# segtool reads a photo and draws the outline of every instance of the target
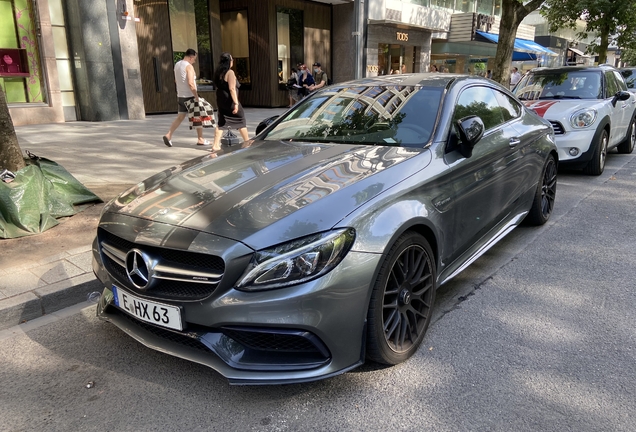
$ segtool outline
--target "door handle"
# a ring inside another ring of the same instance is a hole
[[[516,137],[511,137],[509,141],[509,145],[510,147],[514,147],[521,143],[521,142],[520,138]]]

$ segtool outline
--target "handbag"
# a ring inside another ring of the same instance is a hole
[[[226,133],[222,136],[221,140],[221,144],[230,146],[235,145],[240,143],[239,137],[233,133],[229,127],[228,127]]]

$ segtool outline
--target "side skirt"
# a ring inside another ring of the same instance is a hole
[[[461,256],[445,269],[440,274],[438,283],[438,287],[449,281],[460,273],[485,253],[521,223],[529,211],[524,211],[514,216],[505,223],[494,228],[484,237],[485,243],[480,243]]]

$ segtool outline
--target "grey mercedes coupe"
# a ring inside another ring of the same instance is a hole
[[[463,270],[524,220],[533,226],[545,223],[552,213],[556,190],[558,158],[552,125],[524,107],[507,89],[483,78],[445,74],[407,74],[365,79],[327,87],[295,105],[248,142],[191,160],[143,181],[105,206],[93,247],[93,268],[104,288],[96,313],[146,346],[211,367],[234,384],[266,384],[310,381],[341,374],[369,360],[390,365],[407,360],[420,346],[432,316],[436,289]]]

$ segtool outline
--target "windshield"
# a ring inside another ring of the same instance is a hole
[[[630,69],[626,69],[621,71],[621,73],[623,76],[625,80],[627,87],[631,89],[635,88],[636,79],[636,75],[635,70]]]
[[[601,75],[600,72],[590,71],[579,71],[561,72],[541,71],[536,73],[531,73],[525,76],[519,83],[515,89],[514,93],[521,100],[554,99],[602,99]]]
[[[272,141],[277,140],[320,142],[417,147],[422,147],[430,140],[438,113],[443,89],[409,86],[361,86],[359,87],[340,87],[326,90],[316,94],[298,104],[262,139]]]

